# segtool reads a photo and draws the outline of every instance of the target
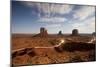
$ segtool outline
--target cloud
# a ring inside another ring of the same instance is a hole
[[[70,12],[71,12],[72,8],[73,10],[73,5],[60,4],[50,3],[46,3],[32,2],[24,2],[25,5],[29,7],[34,8],[35,7],[38,11],[38,16],[41,17],[51,17],[55,15],[56,14],[66,14]],[[34,11],[34,10],[33,9],[33,11]],[[42,15],[43,14],[45,15]]]
[[[74,28],[79,29],[79,32],[86,33],[84,32],[88,33],[96,31],[95,30],[95,7],[93,6],[87,6],[77,5],[79,6],[75,5],[60,4],[52,3],[44,3],[40,2],[42,3],[38,2],[25,2],[25,5],[33,9],[32,12],[32,14],[34,14],[38,16],[38,18],[36,22],[46,23],[48,24],[47,26],[46,24],[46,27],[51,29],[52,28],[56,29],[57,27],[57,30],[61,28],[64,29],[65,31],[67,27],[68,30],[66,31],[74,29],[76,29]],[[63,22],[67,22],[65,23],[67,24],[62,27],[61,27],[61,23],[63,26]],[[52,23],[50,24],[49,25],[48,23]],[[65,16],[66,15],[68,16]]]
[[[79,31],[85,33],[83,32],[90,33],[91,33],[95,31],[95,17],[92,17],[88,19],[83,21],[84,22],[78,23],[73,23],[72,25],[72,29],[79,29]]]
[[[83,20],[90,16],[94,14],[95,10],[95,7],[93,6],[81,6],[81,8],[77,10],[75,10],[73,16],[74,18],[78,18],[79,20]]]
[[[44,22],[51,23],[62,23],[67,21],[67,19],[63,17],[52,17],[48,18],[46,17],[42,17],[44,18],[40,18],[40,19],[36,21],[39,22],[43,22],[46,23]]]
[[[61,24],[50,24],[52,25],[47,25],[44,27],[49,28],[54,28],[61,27]]]

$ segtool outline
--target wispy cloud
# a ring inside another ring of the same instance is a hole
[[[91,32],[91,33],[95,31],[95,17],[92,17],[88,19],[83,21],[84,22],[79,23],[75,23],[71,24],[73,30],[74,29],[79,29],[80,32],[84,32],[89,31],[87,33]]]
[[[92,13],[93,15],[95,11],[95,7],[91,6],[81,6],[80,9],[74,11],[74,15],[73,13],[74,18],[78,18],[78,20],[83,20],[92,15]]]
[[[68,5],[62,4],[48,3],[39,3],[29,2],[25,2],[24,4],[29,7],[34,8],[32,7],[36,7],[38,11],[38,16],[41,17],[51,17],[55,15],[56,14],[67,14],[68,13],[73,9],[73,5]],[[43,14],[45,15],[42,15]]]
[[[33,18],[35,17],[36,18],[35,21],[35,23],[36,21],[38,26],[39,24],[39,27],[43,25],[44,26],[49,29],[51,33],[53,30],[53,32],[57,31],[62,30],[65,32],[71,32],[71,30],[76,28],[79,29],[80,32],[87,32],[85,33],[90,32],[88,33],[96,31],[95,30],[95,7],[93,6],[89,6],[77,5],[63,4],[49,3],[35,2],[31,2],[27,1],[29,2],[24,2],[25,7],[27,7],[31,8],[31,9],[30,13],[31,11]]]
[[[52,25],[47,25],[44,27],[49,28],[54,28],[61,27],[61,24],[50,24]]]
[[[43,18],[45,17],[38,19],[37,22],[42,22],[46,23],[44,22],[51,23],[62,23],[67,21],[67,19],[63,17],[52,17],[48,18],[48,17]]]

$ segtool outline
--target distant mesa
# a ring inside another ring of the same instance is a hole
[[[49,35],[47,30],[45,29],[47,28],[41,27],[40,29],[40,33],[39,33],[33,36],[36,37],[48,37]],[[78,29],[73,29],[72,32],[71,36],[79,36],[79,34]],[[58,35],[62,36],[63,34],[61,30],[58,32]],[[92,34],[95,35],[95,33]]]
[[[61,30],[60,32],[59,30],[58,35],[63,35]]]
[[[74,29],[73,28],[72,33],[71,35],[74,36],[78,36],[79,34],[78,29]]]
[[[48,35],[47,30],[43,27],[41,27],[40,30],[40,37],[47,37]]]
[[[92,35],[95,36],[96,36],[96,32],[93,32]]]
[[[36,36],[43,37],[47,37],[48,35],[48,34],[47,30],[43,27],[40,28],[40,33],[34,36],[38,37]]]

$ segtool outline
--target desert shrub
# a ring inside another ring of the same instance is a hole
[[[71,58],[70,62],[83,62],[83,61],[79,55],[75,55],[75,56]]]
[[[35,56],[35,52],[34,52],[33,48],[25,48],[25,49],[17,51],[12,53],[12,58],[15,58],[17,56],[22,56],[26,54],[27,54],[31,57]]]
[[[59,43],[60,42],[56,39],[48,41],[53,45],[55,45]]]
[[[12,53],[12,58],[15,58],[16,57],[18,52],[17,51]]]
[[[18,51],[17,55],[20,56],[27,54],[25,53],[27,52],[23,50],[19,50],[21,51]]]
[[[31,57],[35,56],[37,54],[34,52],[34,48],[25,48],[25,50],[24,50],[26,53],[27,54]]]
[[[27,53],[30,57],[33,57],[37,54],[33,51],[30,51]]]
[[[63,51],[62,48],[58,47],[54,47],[54,49],[58,52],[62,52]]]
[[[32,58],[30,56],[27,61],[28,66],[29,65],[32,65]]]
[[[96,55],[95,50],[91,50],[93,51],[90,51],[89,56],[89,61],[95,61],[96,59]]]
[[[72,45],[64,44],[62,46],[63,50],[69,51],[73,51]]]

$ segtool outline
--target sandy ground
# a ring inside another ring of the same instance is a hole
[[[95,61],[95,50],[81,51],[77,51],[77,50],[72,52],[66,51],[62,51],[60,52],[54,49],[54,45],[55,46],[59,44],[61,39],[64,39],[66,43],[67,42],[70,42],[71,39],[71,41],[80,42],[89,42],[91,39],[91,37],[79,37],[81,36],[77,37],[73,37],[69,36],[71,37],[62,37],[52,38],[46,37],[48,38],[32,37],[12,37],[12,54],[14,50],[16,52],[15,55],[17,56],[12,57],[12,64],[15,65],[30,65],[34,64],[32,65],[43,64],[50,64],[61,63],[65,63],[76,62]],[[28,48],[33,48],[31,49],[27,49]],[[42,48],[45,47],[47,48]],[[25,54],[20,54],[23,53]],[[26,49],[24,49],[25,47]],[[26,50],[26,52],[24,51]]]

